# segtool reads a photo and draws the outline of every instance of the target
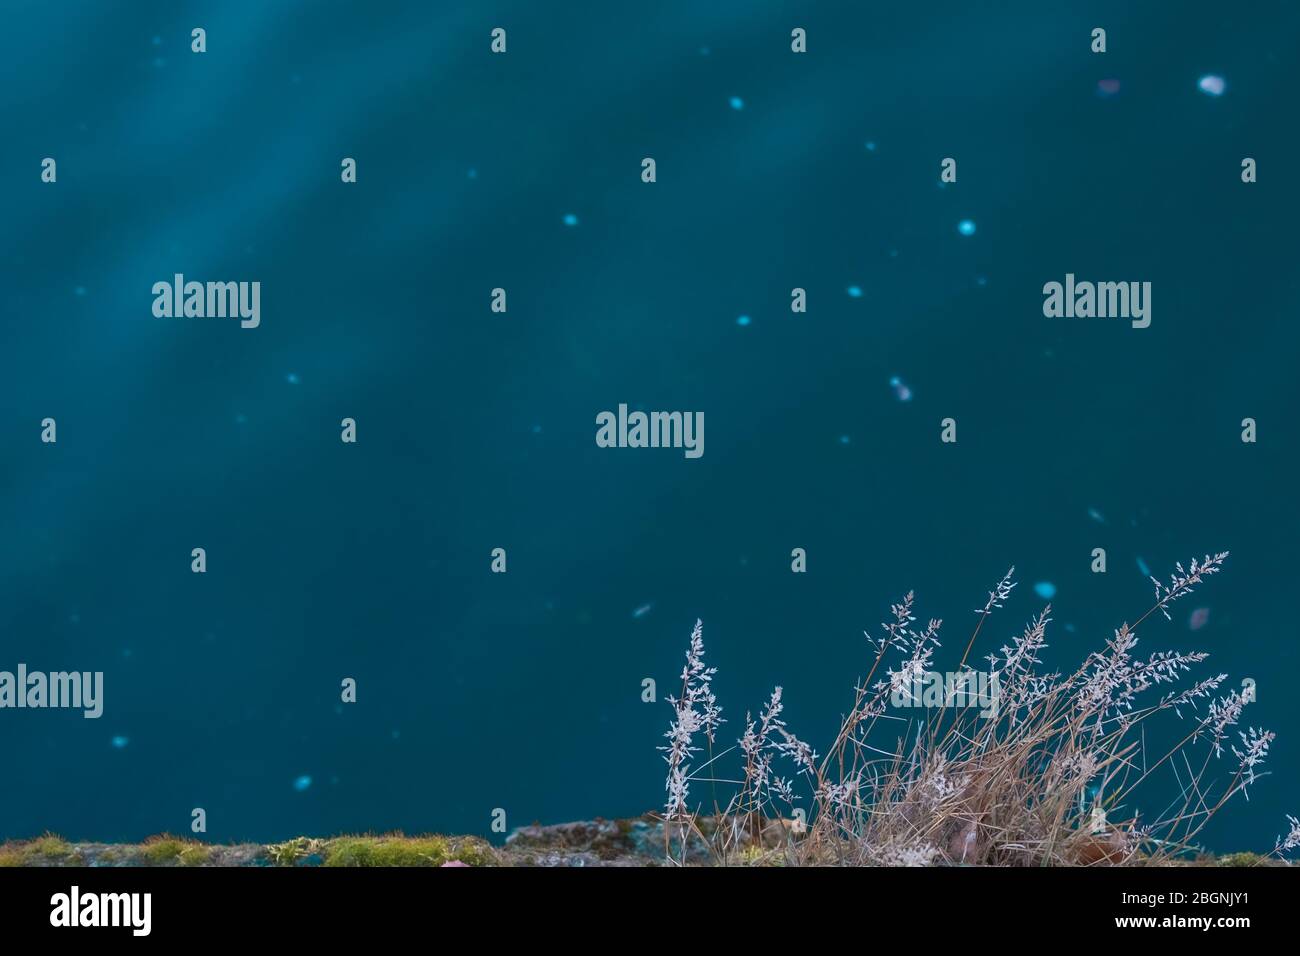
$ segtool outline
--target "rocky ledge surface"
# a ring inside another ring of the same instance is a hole
[[[0,844],[0,866],[73,867],[170,866],[396,866],[403,867],[458,866],[654,866],[664,862],[663,825],[650,815],[640,818],[586,821],[546,826],[535,824],[517,829],[498,847],[479,837],[393,834],[340,836],[329,838],[298,837],[281,843],[215,844],[163,834],[137,844],[69,841],[54,834]]]
[[[0,844],[0,866],[73,867],[111,867],[134,866],[175,867],[310,866],[345,867],[460,867],[468,866],[599,867],[658,866],[665,864],[664,826],[654,814],[641,817],[526,826],[511,832],[503,846],[495,846],[480,837],[462,836],[351,835],[328,838],[301,837],[275,844],[244,843],[221,845],[167,835],[155,836],[139,844],[75,843],[54,835]],[[786,822],[771,821],[760,840],[740,854],[735,862],[745,865],[780,865],[786,860],[778,845],[785,841]],[[1279,865],[1278,861],[1248,852],[1190,861],[1201,865],[1228,866]],[[687,862],[706,865],[711,861],[702,844],[688,848]],[[674,857],[680,858],[680,848],[674,848]]]

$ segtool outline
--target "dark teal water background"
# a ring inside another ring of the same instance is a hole
[[[780,682],[791,726],[822,749],[830,742],[890,602],[915,587],[920,615],[944,617],[952,665],[991,586],[1013,562],[1023,583],[985,632],[992,651],[1039,609],[1035,581],[1057,587],[1049,665],[1068,669],[1153,602],[1139,557],[1158,575],[1204,551],[1231,550],[1226,572],[1140,631],[1141,647],[1209,650],[1206,670],[1258,681],[1246,723],[1279,731],[1265,778],[1207,834],[1213,845],[1267,849],[1300,804],[1300,718],[1295,704],[1297,400],[1295,101],[1300,10],[1293,4],[488,3],[7,3],[0,36],[0,668],[104,670],[106,715],[0,710],[0,838],[54,830],[72,838],[122,839],[188,829],[192,807],[205,807],[212,840],[389,828],[485,832],[497,806],[516,824],[637,813],[661,804],[667,705],[640,702],[643,677],[672,686],[692,623],[701,616],[730,735]],[[619,403],[706,413],[706,454],[596,448],[594,415]],[[152,317],[150,286],[178,271],[193,279],[261,281],[262,325]],[[1153,282],[1152,325],[1043,318],[1041,286],[1065,277]],[[938,188],[939,161],[958,158],[958,184]],[[359,183],[339,183],[341,157],[358,159]],[[789,52],[792,27],[808,29],[809,54]],[[1208,72],[1228,82],[1220,98],[1196,88]],[[508,574],[488,573],[493,547],[508,549]],[[791,548],[808,549],[809,573],[790,574]],[[358,679],[359,703],[339,704],[339,682]],[[1092,27],[1108,29],[1108,53],[1088,52]],[[191,27],[208,29],[208,53],[189,52]],[[1260,182],[1240,183],[1242,157],[1258,159]],[[958,444],[938,442],[944,416],[958,419]],[[789,312],[792,287],[808,289],[808,314]],[[509,30],[506,56],[487,50],[495,26]],[[338,441],[343,416],[358,420],[358,444]],[[1089,573],[1092,548],[1107,548],[1109,573]],[[43,157],[58,159],[58,184],[38,181]],[[487,309],[495,286],[509,290],[506,316]],[[207,548],[209,572],[190,573],[191,548]],[[58,419],[58,444],[38,441],[45,416]],[[640,183],[642,157],[658,160],[658,183]],[[1245,416],[1258,419],[1259,443],[1239,441]],[[1210,608],[1207,627],[1188,630],[1196,607]]]

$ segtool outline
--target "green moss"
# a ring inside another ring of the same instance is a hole
[[[47,866],[65,863],[74,864],[81,858],[77,848],[59,836],[48,833],[31,841],[11,842],[0,846],[0,867],[37,866]]]
[[[47,833],[43,836],[31,842],[26,849],[31,856],[52,862],[65,859],[74,854],[74,849],[67,841],[56,835]]]
[[[166,835],[151,838],[140,846],[139,853],[141,860],[150,865],[162,866],[173,864],[188,866],[202,865],[210,860],[212,851],[210,847],[200,843]]]
[[[212,855],[212,849],[204,845],[195,843],[187,846],[180,852],[178,859],[183,866],[200,866],[208,863]]]
[[[498,860],[496,853],[486,841],[474,838],[466,837],[452,842],[450,848],[450,860],[461,862],[471,866],[497,866]]]
[[[330,867],[436,867],[452,861],[458,861],[470,866],[487,866],[496,863],[496,857],[490,846],[483,841],[472,838],[453,840],[437,836],[411,837],[396,834],[377,837],[365,836],[336,838],[327,842],[323,848],[324,865]]]
[[[277,866],[294,866],[301,859],[311,853],[315,842],[305,837],[299,837],[280,844],[271,844],[266,846],[265,850],[268,856]]]
[[[724,865],[751,867],[769,867],[784,866],[786,862],[785,850],[781,848],[766,848],[755,845],[749,845],[739,850],[733,857],[726,861]]]
[[[1239,852],[1216,857],[1214,865],[1222,867],[1250,867],[1266,865],[1269,861],[1254,852]]]
[[[755,845],[750,845],[741,850],[739,855],[740,861],[743,865],[753,866],[761,864],[766,854],[762,847]]]
[[[382,837],[343,837],[330,841],[325,848],[324,865],[331,867],[402,867],[439,866],[448,860],[448,846],[446,841],[440,838],[409,838],[398,836]]]

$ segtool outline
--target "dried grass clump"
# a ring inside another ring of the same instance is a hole
[[[1227,552],[1178,566],[1168,585],[1155,581],[1155,604],[1132,625],[1123,624],[1102,650],[1090,654],[1073,673],[1040,672],[1051,605],[1026,625],[1021,635],[986,658],[999,692],[993,712],[938,707],[889,713],[891,698],[931,670],[942,621],[916,628],[911,592],[894,607],[880,637],[868,638],[875,656],[830,749],[821,757],[791,732],[782,718],[782,689],[778,686],[756,718],[747,713],[737,745],[713,754],[723,720],[711,685],[717,669],[705,665],[701,622],[691,636],[680,697],[669,698],[674,714],[663,750],[666,762],[665,854],[671,862],[686,863],[685,846],[705,842],[717,864],[746,864],[770,839],[772,820],[787,820],[781,847],[786,865],[1158,865],[1195,859],[1197,835],[1223,806],[1257,778],[1275,734],[1255,728],[1237,729],[1248,699],[1234,689],[1216,697],[1224,673],[1178,688],[1177,683],[1208,655],[1159,651],[1144,658],[1136,655],[1137,628],[1220,570]],[[1160,812],[1144,817],[1133,806],[1134,792],[1156,772],[1174,773],[1181,795]],[[1142,734],[1147,720],[1167,712],[1190,723],[1186,735],[1167,752],[1148,754]],[[985,623],[1013,592],[1012,568],[988,595],[955,673],[975,677],[968,660]],[[725,806],[692,807],[690,789],[694,782],[731,783],[737,788]],[[738,751],[741,779],[723,780],[713,766]],[[1300,822],[1288,817],[1291,829],[1269,856],[1300,846]],[[1226,780],[1211,780],[1210,769],[1228,750],[1234,766]]]

